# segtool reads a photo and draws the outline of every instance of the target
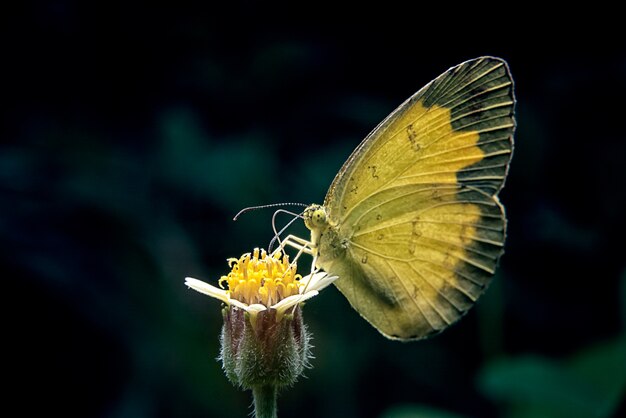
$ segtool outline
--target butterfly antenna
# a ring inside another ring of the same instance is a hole
[[[279,203],[263,205],[247,207],[241,210],[234,216],[233,221],[235,221],[243,214],[250,211],[255,210],[275,207],[282,206],[298,206],[307,207],[308,205],[301,203],[290,203],[284,202],[286,203]]]
[[[279,246],[276,250],[284,248],[283,243],[280,238],[280,235],[291,225],[298,219],[302,219],[303,217],[304,211],[300,213],[296,213],[282,209],[277,209],[272,216],[272,227],[274,232],[274,236],[270,242],[268,248],[268,253],[273,254],[272,248],[276,241],[279,241]],[[285,213],[292,216],[292,219],[278,231],[276,228],[276,217],[280,213]],[[304,251],[305,247],[301,247],[289,266],[290,268],[296,265],[297,261]],[[311,267],[311,271],[310,275],[311,277],[321,269],[315,267],[317,256],[316,254],[313,260]],[[302,290],[300,296],[300,300],[310,284],[310,280]],[[295,312],[296,304],[291,311],[292,315]],[[283,274],[286,275],[288,270]]]
[[[282,248],[282,242],[280,239],[280,235],[292,224],[298,219],[303,217],[303,211],[299,214],[289,211],[282,209],[280,209],[275,211],[272,217],[272,227],[274,232],[274,236],[270,242],[268,248],[268,252],[272,254],[272,247],[277,240]],[[293,217],[286,225],[282,227],[280,231],[277,231],[276,226],[276,215],[279,213],[285,213]]]

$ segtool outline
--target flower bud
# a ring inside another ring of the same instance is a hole
[[[221,358],[226,375],[232,383],[246,389],[270,385],[279,389],[293,384],[308,364],[309,354],[309,336],[303,323],[301,308],[298,304],[292,312],[279,316],[275,309],[268,309],[252,314],[233,306],[225,307],[223,311],[224,323],[221,336]]]

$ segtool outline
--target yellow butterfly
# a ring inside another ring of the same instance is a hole
[[[282,242],[314,256],[314,267],[340,277],[335,284],[359,313],[386,337],[401,340],[421,339],[441,331],[456,321],[469,310],[488,285],[501,255],[505,238],[506,217],[497,195],[504,183],[513,149],[514,115],[515,98],[512,79],[506,61],[493,57],[479,57],[451,68],[410,97],[377,126],[353,152],[336,176],[328,191],[323,205],[311,205],[304,212],[305,225],[312,231],[310,241],[290,235]]]

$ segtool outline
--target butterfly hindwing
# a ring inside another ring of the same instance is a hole
[[[403,339],[418,339],[442,330],[459,319],[481,295],[491,278],[502,250],[505,226],[501,205],[490,196],[482,191],[466,186],[434,185],[410,185],[384,192],[372,199],[372,205],[362,213],[355,214],[359,219],[346,250],[331,260],[328,269],[341,278],[335,284],[365,318],[388,337]],[[327,250],[322,246],[321,255]]]

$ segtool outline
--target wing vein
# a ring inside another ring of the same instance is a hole
[[[417,273],[425,282],[443,298],[455,309],[459,312],[464,312],[456,306],[448,297],[448,296],[441,291],[441,289],[432,284],[430,280],[426,279],[426,275],[424,275],[412,264],[410,264],[411,269]],[[443,282],[458,290],[459,290],[455,285],[448,280],[436,274],[430,273],[438,278]],[[449,326],[451,324],[455,321],[449,320],[440,314],[444,320]]]
[[[431,322],[427,315],[426,315],[417,301],[415,297],[411,297],[410,298],[411,294],[405,284],[401,277],[393,267],[389,261],[385,260],[385,262],[390,269],[394,274],[400,284],[401,284],[409,298],[413,303],[421,314],[425,319],[431,329],[436,329],[434,325]],[[423,296],[422,290],[417,289],[422,295]]]

